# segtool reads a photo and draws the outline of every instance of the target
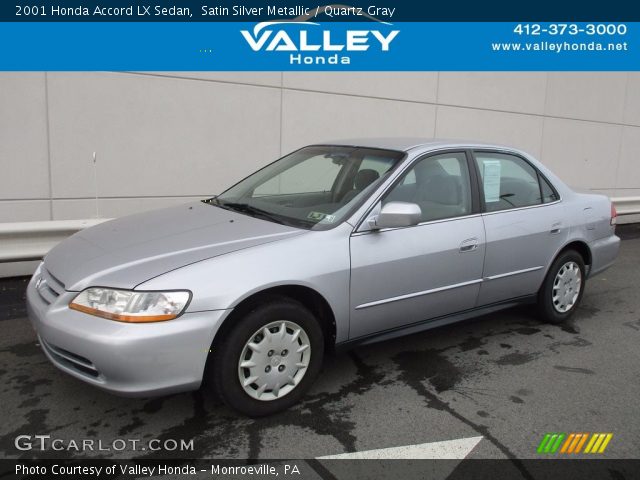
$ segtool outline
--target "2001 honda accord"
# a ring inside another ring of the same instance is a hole
[[[226,403],[247,415],[263,415],[282,410],[300,399],[319,373],[325,351],[339,345],[365,343],[418,331],[535,300],[544,320],[561,323],[577,309],[587,278],[609,267],[617,255],[620,240],[615,234],[616,210],[605,196],[574,192],[539,162],[522,152],[501,146],[406,139],[374,139],[337,142],[303,148],[267,166],[217,196],[204,201],[117,219],[79,232],[55,247],[45,258],[28,286],[28,310],[46,356],[61,370],[94,385],[119,394],[150,395],[198,388],[203,379],[210,380]]]

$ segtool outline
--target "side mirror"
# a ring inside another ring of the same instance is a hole
[[[371,229],[394,228],[411,226],[419,224],[422,214],[420,206],[414,203],[402,202],[393,201],[384,205],[377,216],[369,218],[368,223]]]

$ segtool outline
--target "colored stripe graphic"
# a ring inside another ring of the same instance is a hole
[[[584,453],[589,453],[593,454],[598,453],[603,453],[608,445],[612,437],[612,433],[594,433],[591,438]]]
[[[541,442],[538,447],[537,452],[542,453],[552,454],[556,452],[562,443],[567,434],[564,433],[547,433],[543,438]]]
[[[546,454],[553,454],[557,453],[566,454],[577,454],[582,453],[599,454],[603,453],[606,449],[613,436],[613,433],[578,433],[574,432],[569,434],[561,433],[549,433],[545,434],[537,449],[537,453]],[[586,447],[583,453],[583,448],[586,442]]]
[[[598,434],[594,434],[589,441],[585,450],[585,453],[590,453],[593,445],[597,439]]]
[[[544,452],[545,453],[551,453],[551,449],[557,437],[557,434],[555,433],[551,435],[551,436],[545,447]]]
[[[571,444],[575,437],[575,433],[571,433],[567,438],[567,439],[561,449],[560,453],[566,453],[570,444]]]
[[[580,453],[581,450],[589,435],[588,433],[583,433],[580,441],[576,447],[574,453]]]
[[[582,437],[582,434],[575,434],[574,439],[569,448],[568,453],[574,453],[575,449]]]
[[[556,451],[557,451],[566,435],[564,433],[560,433],[557,438],[555,442],[551,448],[550,453],[556,453]]]
[[[552,434],[548,433],[543,437],[543,438],[537,449],[537,453],[543,453],[546,445]]]
[[[608,445],[608,444],[612,438],[613,434],[612,433],[608,433],[605,438],[598,452],[599,454],[604,453],[605,450]]]

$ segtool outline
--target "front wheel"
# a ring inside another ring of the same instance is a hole
[[[585,284],[585,267],[583,258],[579,253],[573,250],[567,250],[558,256],[552,265],[538,294],[538,308],[541,318],[547,322],[556,324],[561,323],[569,318],[577,308],[581,300]]]
[[[285,298],[277,298],[256,307],[237,322],[220,343],[215,347],[210,370],[217,391],[227,405],[248,416],[262,416],[282,411],[299,401],[318,375],[323,360],[324,342],[322,330],[314,316],[301,303]]]

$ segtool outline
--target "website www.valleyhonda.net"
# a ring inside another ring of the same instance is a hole
[[[491,48],[493,51],[516,52],[520,51],[527,52],[555,52],[559,53],[568,52],[582,52],[586,51],[595,52],[611,52],[628,51],[628,42],[603,42],[591,41],[587,42],[583,41],[575,42],[563,41],[559,42],[547,41],[539,41],[537,42],[521,42],[491,43]]]

